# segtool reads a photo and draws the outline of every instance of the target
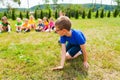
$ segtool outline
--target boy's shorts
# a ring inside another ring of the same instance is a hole
[[[66,52],[68,52],[71,57],[73,57],[80,51],[81,51],[80,45],[73,45],[69,43],[67,43],[66,48]]]

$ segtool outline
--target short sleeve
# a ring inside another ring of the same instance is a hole
[[[66,41],[65,36],[61,36],[63,37],[60,37],[60,43],[62,44],[66,43]]]
[[[80,33],[76,35],[76,39],[78,44],[81,45],[85,44],[86,43],[86,39],[83,33],[81,31]]]

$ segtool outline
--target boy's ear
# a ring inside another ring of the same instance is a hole
[[[62,30],[65,32],[68,30],[64,29]]]

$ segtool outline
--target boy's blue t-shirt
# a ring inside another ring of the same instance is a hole
[[[60,41],[63,45],[64,44],[67,42],[73,45],[80,45],[85,44],[86,40],[86,39],[83,33],[79,30],[75,30],[71,29],[72,34],[71,37],[63,36],[60,37]]]

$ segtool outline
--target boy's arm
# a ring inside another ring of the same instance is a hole
[[[65,44],[62,44],[62,48],[61,55],[61,59],[60,66],[54,68],[51,70],[58,70],[63,69],[65,61],[66,53],[66,48]]]
[[[62,44],[62,48],[61,57],[61,66],[65,67],[64,66],[64,65],[66,54],[66,45],[64,44]]]
[[[79,46],[81,47],[81,49],[83,53],[84,61],[84,65],[87,69],[89,66],[89,65],[87,61],[87,56],[86,45],[84,44]]]

